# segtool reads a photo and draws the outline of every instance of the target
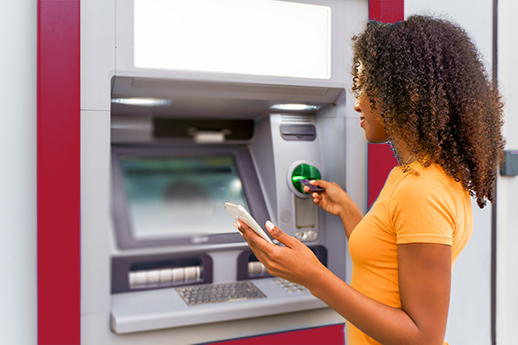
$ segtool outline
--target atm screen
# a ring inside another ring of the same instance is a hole
[[[235,233],[231,218],[223,207],[225,200],[248,207],[243,190],[242,182],[238,174],[234,155],[196,156],[142,156],[120,155],[119,159],[124,193],[126,197],[128,216],[133,237],[136,241],[145,240],[176,238],[188,236]]]
[[[203,145],[181,146],[150,146],[112,146],[112,205],[114,228],[118,247],[122,249],[177,246],[187,250],[192,247],[212,245],[223,246],[245,242],[237,230],[231,225],[234,221],[223,206],[225,201],[243,205],[260,224],[264,224],[269,217],[263,194],[249,149],[245,146],[228,146],[208,147]]]

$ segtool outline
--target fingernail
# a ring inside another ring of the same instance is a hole
[[[266,225],[266,227],[269,231],[274,230],[272,229],[276,226],[269,220],[268,220],[265,225]]]
[[[240,223],[236,221],[236,222],[233,223],[234,227],[239,230],[240,228]]]

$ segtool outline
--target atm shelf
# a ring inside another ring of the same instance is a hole
[[[188,305],[175,288],[170,288],[137,292],[113,294],[111,298],[112,307],[111,314],[111,326],[113,331],[118,334],[184,326],[239,319],[323,308],[327,307],[323,302],[311,295],[309,291],[297,291],[297,293],[291,293],[278,283],[275,278],[254,280],[254,284],[264,294],[265,298],[240,299],[227,303],[210,303],[200,304],[193,307]],[[239,283],[249,283],[247,280]]]

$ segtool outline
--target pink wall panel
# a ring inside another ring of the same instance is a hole
[[[40,1],[38,3],[38,21],[37,132],[37,168],[38,246],[38,344],[44,345],[73,344],[80,344],[80,113],[79,34],[79,1]]]
[[[370,207],[377,198],[386,181],[387,178],[391,170],[398,164],[397,160],[393,155],[390,144],[369,144],[368,151],[368,206]]]
[[[369,0],[369,19],[376,20],[389,23],[393,23],[404,19],[404,0]]]
[[[368,206],[371,206],[378,196],[392,168],[396,166],[398,163],[391,150],[390,145],[386,144],[369,144],[368,149]],[[369,19],[376,20],[388,23],[393,23],[397,21],[404,20],[404,0],[369,0]]]

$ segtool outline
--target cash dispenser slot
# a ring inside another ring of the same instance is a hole
[[[247,250],[240,253],[237,260],[237,280],[246,280],[262,278],[267,278],[272,277],[267,271],[263,264],[262,264],[250,250]]]
[[[240,253],[237,260],[237,280],[246,280],[266,278],[270,278],[273,276],[269,274],[264,266],[251,251],[247,250]],[[323,246],[319,245],[310,247],[308,248],[314,252],[314,253],[322,264],[327,267],[327,249]]]
[[[164,255],[148,257],[116,257],[112,259],[112,293],[119,293],[191,285],[208,284],[213,282],[213,267],[212,258],[208,255],[204,254],[199,256],[193,257],[172,258]]]

